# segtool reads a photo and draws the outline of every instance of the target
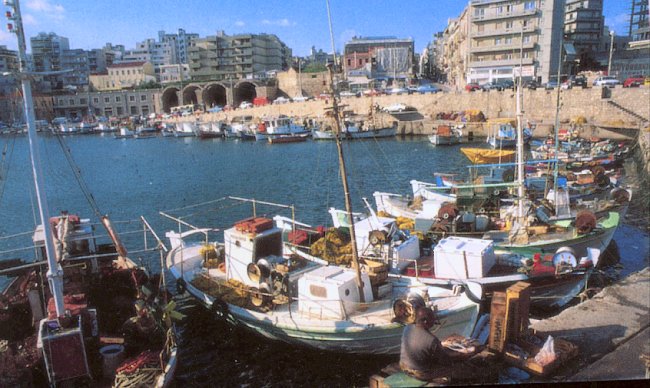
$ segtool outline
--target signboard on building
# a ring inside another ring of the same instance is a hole
[[[533,65],[526,65],[528,66],[523,66],[521,67],[522,77],[534,77],[535,75],[535,66]],[[513,77],[519,77],[520,67],[516,66],[518,67],[513,67]]]

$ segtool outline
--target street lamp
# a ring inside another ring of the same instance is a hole
[[[609,33],[610,35],[610,48],[609,53],[608,70],[607,74],[610,75],[611,75],[611,67],[612,61],[613,45],[615,32],[612,29]]]

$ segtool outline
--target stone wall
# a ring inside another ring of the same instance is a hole
[[[342,104],[358,113],[365,113],[373,103],[383,106],[399,103],[413,106],[418,110],[418,114],[407,114],[395,115],[400,120],[399,131],[404,134],[429,134],[438,123],[434,118],[441,112],[457,112],[465,110],[481,110],[487,118],[515,117],[515,93],[511,90],[505,91],[473,92],[455,92],[420,95],[404,95],[369,97],[351,97],[342,99]],[[624,89],[620,87],[611,89],[611,98],[602,98],[602,88],[561,90],[561,106],[559,115],[561,123],[566,124],[579,117],[584,117],[587,123],[583,127],[583,135],[605,137],[634,137],[641,124],[640,120],[606,101],[610,100],[646,119],[650,119],[650,88],[646,87]],[[556,109],[556,90],[527,90],[523,91],[523,103],[524,119],[538,124],[534,136],[543,136],[552,133]],[[269,115],[277,115],[323,117],[326,107],[330,107],[332,101],[320,100],[306,102],[264,106],[247,110],[246,113],[258,116]],[[204,116],[203,120],[221,119],[244,113],[239,111]],[[487,128],[484,124],[471,125],[477,136],[484,136]]]
[[[302,95],[307,96],[317,96],[324,92],[330,90],[329,72],[307,73],[303,72],[299,73],[293,69],[288,70],[288,71],[277,74],[278,80],[278,93],[291,97]],[[300,90],[302,87],[302,94]]]

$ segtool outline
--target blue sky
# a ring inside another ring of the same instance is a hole
[[[204,36],[213,35],[219,30],[224,30],[227,34],[272,32],[293,49],[294,55],[307,55],[312,45],[330,53],[331,47],[325,0],[105,0],[20,0],[27,40],[40,32],[54,32],[69,39],[71,48],[93,49],[103,47],[105,43],[122,44],[128,49],[134,47],[136,42],[149,38],[157,38],[157,31],[176,32],[179,28]],[[422,50],[435,32],[443,30],[449,18],[457,17],[468,1],[452,0],[330,0],[335,43],[338,51],[351,36],[383,36],[390,35],[413,38],[418,52]],[[606,24],[614,29],[617,34],[626,34],[630,0],[604,0]],[[5,23],[0,23],[0,44],[15,50],[15,36],[6,31]]]

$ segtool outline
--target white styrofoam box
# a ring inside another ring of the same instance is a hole
[[[434,262],[435,274],[437,278],[462,279],[484,277],[493,266],[496,260],[492,241],[480,239],[452,236],[441,240],[434,249]],[[464,266],[467,261],[467,268]]]
[[[344,319],[346,315],[355,312],[359,305],[359,294],[356,282],[356,274],[354,270],[331,266],[316,269],[303,275],[298,281],[299,312],[327,319]],[[371,283],[367,273],[361,272],[365,302],[373,302]]]
[[[398,269],[400,272],[415,260],[417,260],[420,256],[420,251],[419,240],[417,236],[414,235],[409,237],[406,241],[400,242],[402,243],[393,247],[393,267]]]
[[[281,229],[277,228],[273,228],[254,235],[238,231],[235,227],[224,230],[224,237],[226,272],[228,279],[233,279],[241,282],[248,286],[259,287],[259,283],[254,281],[248,277],[247,268],[249,264],[254,262],[254,255],[260,251],[256,252],[257,244],[265,244],[272,245],[271,248],[266,247],[266,252],[270,255],[282,255]]]

